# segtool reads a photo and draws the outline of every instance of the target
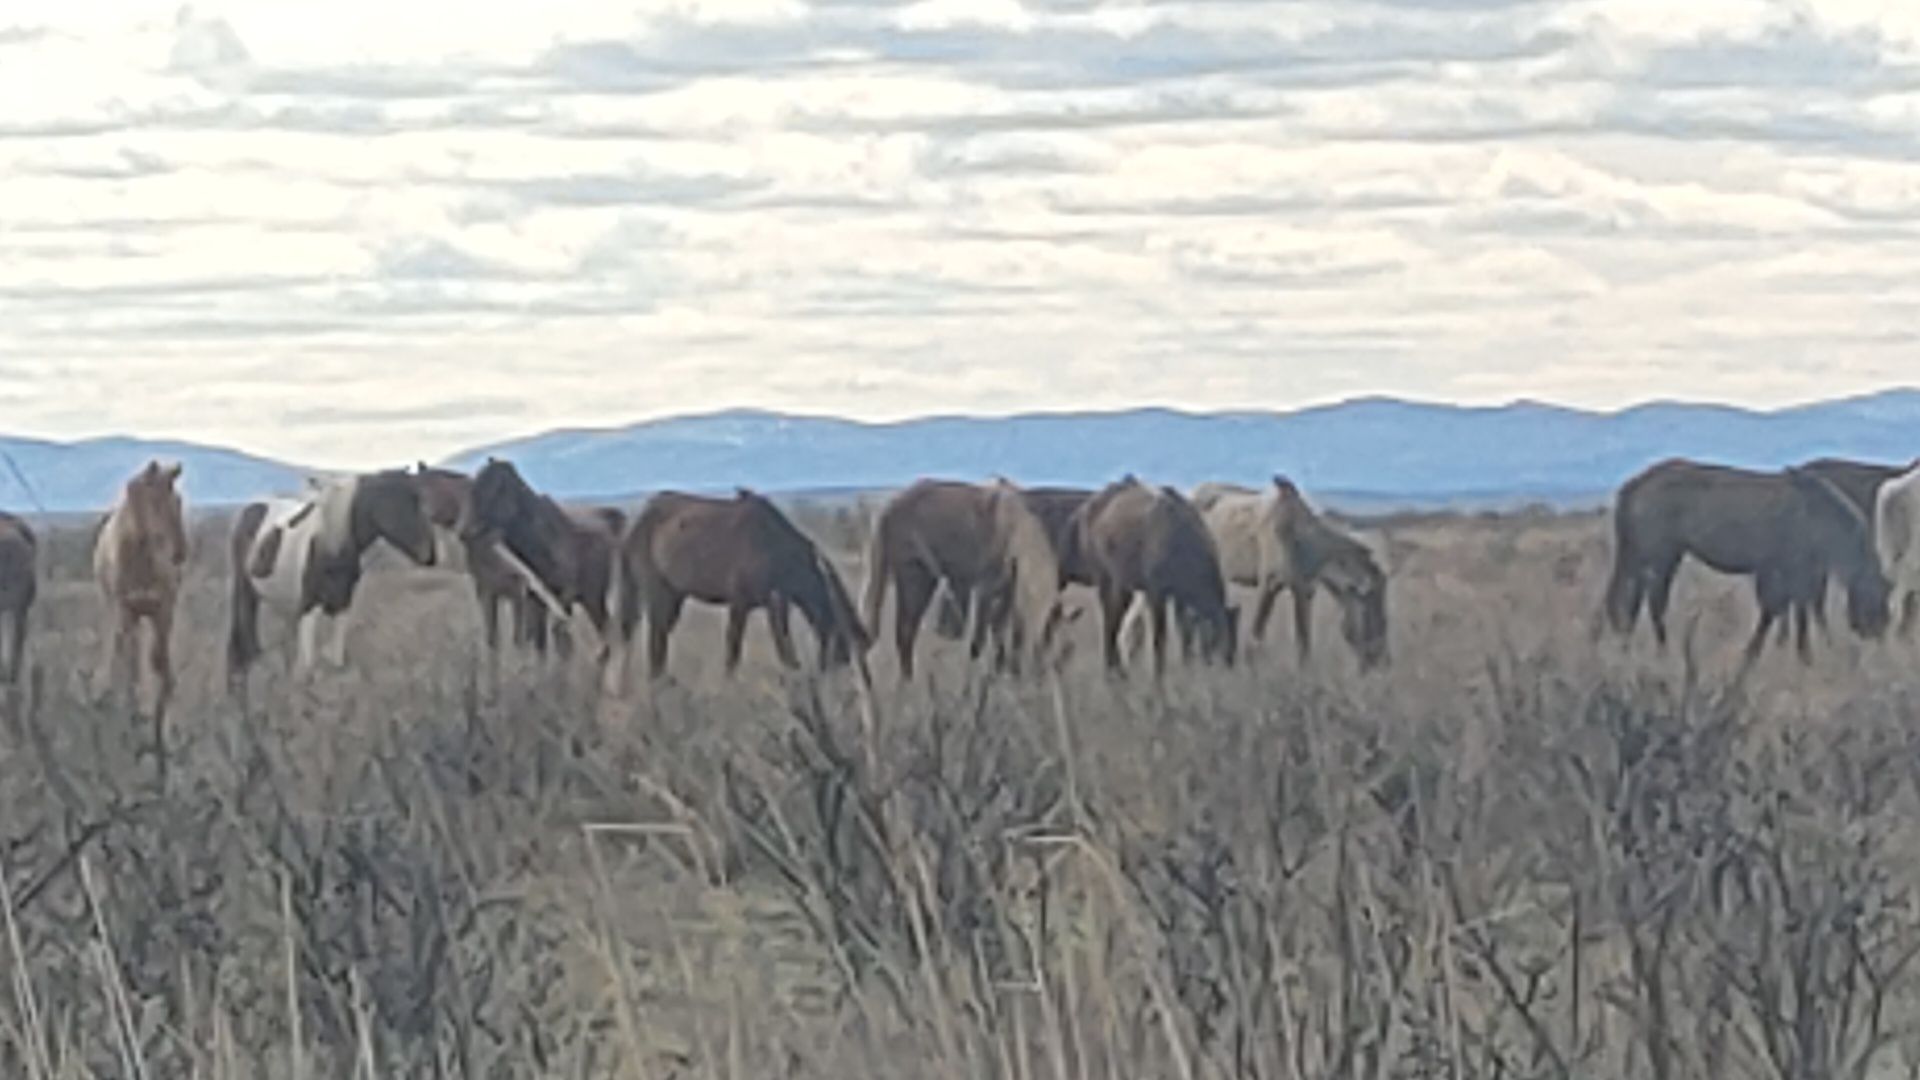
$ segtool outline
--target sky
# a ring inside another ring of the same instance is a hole
[[[197,439],[332,467],[391,465],[538,430],[748,406],[867,418],[1138,405],[1289,408],[1372,393],[1483,403],[1523,397],[1607,408],[1663,396],[1778,406],[1920,380],[1920,5],[1906,0],[675,0],[655,3],[329,0],[325,4],[8,0],[0,25],[0,430],[60,438],[119,433]]]

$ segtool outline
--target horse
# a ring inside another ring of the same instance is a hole
[[[383,539],[419,566],[434,564],[437,544],[415,478],[398,469],[335,479],[313,487],[304,498],[277,498],[252,502],[242,509],[230,534],[230,606],[227,660],[230,687],[241,688],[252,664],[260,657],[259,611],[263,601],[284,616],[295,629],[297,653],[289,666],[295,675],[304,675],[316,665],[316,640],[322,616],[333,624],[326,660],[333,667],[346,666],[347,615],[363,572],[366,551]]]
[[[1621,485],[1614,504],[1615,558],[1604,602],[1604,617],[1617,633],[1630,636],[1645,605],[1661,648],[1667,643],[1666,617],[1674,575],[1688,554],[1721,573],[1752,576],[1761,617],[1744,653],[1748,666],[1764,652],[1769,629],[1786,613],[1793,612],[1798,650],[1803,662],[1810,660],[1809,612],[1821,599],[1829,575],[1837,575],[1847,590],[1849,625],[1861,637],[1878,637],[1887,629],[1890,588],[1874,546],[1869,520],[1837,484],[1819,475],[1792,468],[1774,474],[1671,458],[1650,467]]]
[[[1874,514],[1876,550],[1880,564],[1890,583],[1901,610],[1900,632],[1903,637],[1912,636],[1920,609],[1920,462],[1877,488]]]
[[[127,687],[137,696],[140,682],[136,653],[137,637],[142,621],[150,627],[149,665],[159,684],[153,713],[156,754],[164,754],[161,727],[176,684],[169,644],[188,550],[183,499],[176,487],[183,466],[151,461],[126,482],[114,507],[100,520],[95,535],[94,576],[103,596],[112,626],[106,634],[106,651],[102,661],[103,681],[110,685],[124,664]]]
[[[1019,489],[1023,500],[1038,519],[1054,549],[1060,568],[1061,588],[1076,584],[1092,587],[1092,579],[1079,563],[1071,544],[1070,522],[1073,512],[1095,493],[1090,489],[1067,487],[1028,487]],[[966,635],[969,613],[974,608],[977,597],[972,594],[957,597],[944,581],[939,589],[936,604],[936,631],[946,638],[958,639]]]
[[[1302,664],[1310,658],[1312,645],[1312,603],[1323,584],[1341,609],[1343,636],[1366,671],[1387,663],[1386,576],[1366,546],[1324,521],[1287,477],[1275,475],[1268,491],[1229,484],[1200,484],[1190,497],[1219,546],[1223,570],[1230,583],[1255,588],[1257,597],[1251,638],[1262,643],[1280,592],[1292,591],[1297,653]]]
[[[1122,667],[1118,643],[1122,620],[1137,593],[1144,601],[1153,639],[1156,678],[1164,676],[1168,608],[1191,625],[1201,658],[1232,665],[1237,647],[1238,607],[1228,602],[1218,546],[1195,506],[1172,487],[1151,487],[1129,474],[1088,499],[1072,516],[1074,553],[1093,579],[1102,609],[1104,658],[1110,672]]]
[[[473,478],[455,470],[432,467],[420,461],[412,475],[419,488],[426,513],[435,530],[438,549],[443,554],[442,563],[450,569],[463,570],[469,576],[482,619],[484,639],[492,662],[497,668],[502,606],[510,613],[512,642],[545,657],[547,651],[549,625],[547,612],[525,578],[492,544],[465,541],[459,537],[460,518],[472,490]]]
[[[1803,472],[1829,481],[1845,495],[1860,511],[1877,538],[1878,528],[1876,523],[1878,495],[1884,485],[1920,464],[1920,460],[1904,466],[1826,457],[1807,462],[1797,467]],[[1824,633],[1827,629],[1827,579],[1822,574],[1816,598],[1809,607],[1813,621]],[[1781,620],[1781,642],[1785,642],[1789,627],[1786,620]],[[1905,620],[1911,622],[1913,612],[1909,610]]]
[[[569,509],[532,489],[511,462],[490,457],[474,477],[460,518],[459,537],[467,546],[489,548],[512,568],[562,629],[578,609],[584,612],[601,642],[597,659],[604,682],[612,651],[614,628],[610,605],[614,596],[613,577],[618,540],[625,528],[625,515],[613,508]]]
[[[741,487],[731,499],[672,492],[656,493],[633,520],[619,546],[620,638],[628,646],[644,610],[649,629],[648,652],[650,678],[665,675],[669,638],[689,598],[726,607],[725,670],[730,677],[740,665],[746,622],[753,611],[764,607],[778,658],[789,670],[799,666],[790,631],[790,609],[797,608],[816,634],[821,672],[864,656],[871,643],[841,578],[825,555],[768,498]]]
[[[0,669],[0,685],[17,685],[24,669],[25,652],[29,635],[29,615],[38,593],[37,557],[39,540],[27,521],[13,514],[0,512],[0,619],[4,619],[6,642],[3,665]]]
[[[896,592],[894,642],[903,678],[914,677],[914,648],[920,624],[941,583],[962,603],[978,594],[980,607],[970,652],[977,660],[990,630],[998,642],[996,659],[1008,667],[1018,667],[1024,654],[1043,665],[1063,618],[1059,598],[1061,577],[1059,562],[1045,529],[1016,486],[1002,479],[987,485],[930,479],[917,482],[890,499],[877,519],[868,545],[862,615],[865,626],[877,629],[888,586]]]

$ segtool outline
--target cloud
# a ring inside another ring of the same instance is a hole
[[[338,0],[311,11],[207,0],[152,22],[49,8],[44,25],[0,29],[0,167],[7,169],[0,361],[10,363],[11,424],[51,432],[91,426],[194,435],[324,465],[435,456],[512,431],[747,403],[874,416],[1031,405],[1282,405],[1360,391],[1546,397],[1600,404],[1711,385],[1741,391],[1725,372],[1772,370],[1754,395],[1863,389],[1908,364],[1920,202],[1920,17],[1837,1],[1721,0],[1678,8],[1665,0],[1154,0],[896,0],[691,0],[630,10],[584,0],[490,9],[429,0],[407,21],[370,0]],[[71,408],[75,394],[118,377],[140,387],[92,414]]]

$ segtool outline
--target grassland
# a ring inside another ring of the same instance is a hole
[[[588,672],[513,659],[497,699],[475,690],[477,619],[464,581],[380,556],[351,643],[353,668],[294,686],[272,652],[244,716],[223,692],[221,521],[203,521],[177,639],[183,685],[168,725],[170,772],[161,788],[141,725],[91,692],[102,618],[78,531],[49,538],[32,684],[9,701],[0,731],[0,897],[9,980],[0,990],[0,1073],[26,1077],[863,1077],[1136,1078],[1894,1076],[1920,1058],[1912,959],[1920,949],[1920,759],[1912,643],[1825,642],[1811,668],[1777,652],[1744,683],[1731,680],[1752,607],[1742,586],[1688,570],[1677,592],[1678,625],[1691,643],[1666,656],[1588,637],[1609,552],[1598,515],[1400,520],[1367,529],[1392,571],[1392,669],[1360,678],[1323,612],[1321,653],[1302,669],[1284,629],[1255,664],[1114,682],[1098,671],[1090,619],[1075,628],[1082,646],[1056,679],[1020,684],[970,675],[953,643],[928,637],[937,654],[923,683],[902,688],[879,651],[876,690],[779,670],[757,622],[740,679],[719,674],[719,619],[696,611],[676,638],[669,684],[602,702]],[[840,508],[802,515],[856,579],[860,513]]]

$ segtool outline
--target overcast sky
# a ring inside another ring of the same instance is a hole
[[[324,466],[389,464],[544,428],[752,405],[865,417],[1141,404],[1294,407],[1367,392],[1479,402],[1529,397],[1604,407],[1668,395],[1776,405],[1920,380],[1920,4],[1904,0],[1241,0],[1102,3],[1089,0],[674,0],[638,5],[582,0],[336,0],[307,4],[7,0],[0,31],[0,431],[61,437],[121,432],[219,441]]]

